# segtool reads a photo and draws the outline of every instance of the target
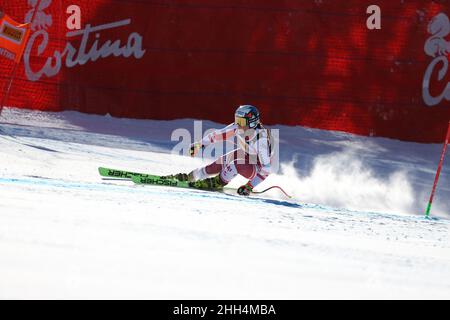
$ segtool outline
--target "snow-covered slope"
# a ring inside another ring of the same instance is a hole
[[[145,186],[135,186],[128,182],[102,180],[97,173],[98,165],[161,174],[191,170],[201,164],[201,160],[170,154],[175,142],[170,141],[171,133],[178,128],[193,130],[192,120],[158,121],[119,119],[70,112],[52,113],[5,109],[0,119],[0,298],[118,298],[219,299],[381,298],[450,298],[450,242],[449,199],[450,165],[445,166],[432,214],[440,218],[429,220],[422,218],[442,146],[410,143],[295,127],[280,127],[281,172],[270,177],[261,187],[279,184],[296,197],[288,201],[275,191],[266,197],[244,198],[232,195]],[[205,121],[204,130],[220,125]],[[236,179],[234,187],[245,180]]]

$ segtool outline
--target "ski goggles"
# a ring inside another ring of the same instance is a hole
[[[236,124],[241,127],[244,127],[248,125],[247,119],[242,117],[235,117],[235,124]]]

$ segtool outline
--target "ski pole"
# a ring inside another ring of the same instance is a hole
[[[280,186],[273,186],[261,191],[252,191],[253,194],[262,194],[270,190],[275,189],[279,189],[286,197],[291,198],[293,197],[286,193]],[[238,189],[232,188],[228,188],[226,187],[223,189],[236,191]]]
[[[251,193],[257,194],[261,194],[266,192],[272,189],[278,189],[283,193],[289,198],[292,198],[292,196],[291,196],[284,191],[280,186],[274,186],[270,187],[262,191],[257,192],[253,192]]]

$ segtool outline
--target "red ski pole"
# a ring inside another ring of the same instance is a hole
[[[445,155],[450,138],[450,122],[449,125],[444,145],[439,164],[434,183],[429,202],[427,208],[426,213],[426,217],[429,217],[433,200],[437,186],[440,174],[442,167],[444,161]]]
[[[274,186],[270,187],[262,191],[257,192],[253,192],[251,193],[257,194],[261,194],[266,192],[272,189],[278,189],[283,193],[289,198],[292,198],[292,196],[291,196],[284,191],[280,186]]]

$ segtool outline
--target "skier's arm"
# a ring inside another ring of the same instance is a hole
[[[257,173],[254,178],[249,181],[249,184],[254,188],[261,183],[270,175],[271,169],[271,162],[268,144],[266,143],[261,143],[260,147],[259,148],[259,157],[260,165],[257,166]]]
[[[261,183],[269,176],[270,172],[270,165],[268,166],[260,167],[255,177],[247,182],[248,183],[244,185],[239,188],[238,189],[238,194],[242,195],[247,196],[252,192],[255,187]]]
[[[246,185],[242,186],[238,189],[238,193],[242,195],[249,195],[254,188],[261,183],[270,175],[271,171],[271,159],[269,142],[267,136],[263,136],[258,142],[258,155],[259,163],[257,166],[257,171],[255,177],[248,181]]]
[[[211,144],[215,143],[219,141],[229,140],[230,139],[236,135],[237,126],[235,124],[231,124],[226,127],[222,129],[218,130],[216,130],[213,132],[207,135],[202,139],[201,144],[206,147],[207,146]]]
[[[252,192],[255,187],[261,183],[269,176],[270,172],[270,165],[264,165],[266,166],[258,167],[259,168],[255,177],[247,182],[248,183],[244,185],[239,188],[238,189],[238,194],[242,195],[247,196]]]
[[[231,124],[226,127],[222,129],[213,131],[213,132],[205,136],[201,141],[193,143],[190,147],[190,156],[194,157],[200,150],[216,142],[230,139],[231,138],[236,135],[237,126],[235,124]]]

